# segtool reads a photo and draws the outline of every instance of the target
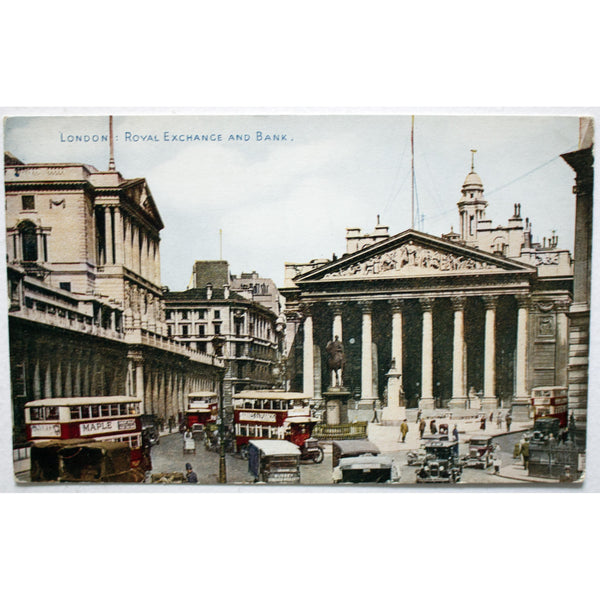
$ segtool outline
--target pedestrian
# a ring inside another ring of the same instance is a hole
[[[432,419],[430,422],[430,431],[433,435],[437,434],[437,427],[435,419]]]
[[[420,408],[417,413],[416,419],[416,423],[420,423],[419,422],[421,418],[422,412]]]
[[[500,430],[502,426],[502,415],[500,411],[498,411],[497,416],[497,422],[496,420],[497,428]]]
[[[198,479],[197,474],[193,471],[192,466],[190,463],[186,463],[185,467],[186,469],[186,479],[187,483],[197,484],[198,483]]]
[[[524,439],[521,444],[521,454],[523,458],[523,461],[524,469],[528,469],[529,455],[529,441]]]
[[[489,416],[489,419],[490,425],[493,423],[493,419],[494,415],[493,411],[492,411]]]
[[[457,425],[455,422],[454,427],[452,432],[453,438],[453,440],[457,442],[459,441],[459,432],[457,426]]]
[[[404,419],[401,424],[400,429],[400,430],[402,437],[401,442],[405,444],[405,439],[409,429],[407,421],[407,419]]]
[[[486,428],[486,419],[485,415],[482,415],[480,422],[480,430],[485,430]]]
[[[496,444],[493,455],[493,460],[494,474],[499,475],[500,473],[501,464],[502,464],[500,453],[500,446]]]
[[[426,426],[426,421],[422,417],[419,423],[419,427],[420,439],[422,439]]]
[[[508,433],[510,430],[511,425],[512,421],[512,418],[509,413],[506,416],[506,428]]]

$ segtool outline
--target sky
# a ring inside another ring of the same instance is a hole
[[[188,285],[194,261],[220,259],[220,229],[222,233],[222,258],[228,261],[233,274],[254,270],[282,286],[285,262],[303,262],[345,253],[345,228],[354,226],[371,233],[380,215],[381,224],[389,226],[392,235],[411,227],[411,117],[407,115],[315,115],[307,114],[250,116],[237,115],[169,116],[114,116],[116,169],[126,178],[146,177],[165,226],[161,233],[162,284],[181,291]],[[557,232],[560,247],[572,249],[574,232],[574,173],[559,156],[578,147],[578,119],[574,116],[444,116],[416,115],[414,129],[416,196],[419,217],[416,228],[436,236],[458,228],[458,202],[462,185],[471,165],[471,149],[475,149],[475,171],[481,176],[489,205],[486,213],[495,225],[505,224],[513,212],[513,204],[521,203],[521,215],[532,220],[534,242]],[[90,164],[103,171],[108,165],[109,153],[107,116],[13,117],[5,121],[4,148],[25,162],[76,162]]]

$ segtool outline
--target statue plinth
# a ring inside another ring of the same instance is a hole
[[[382,420],[382,424],[398,424],[406,418],[405,396],[402,384],[402,373],[397,369],[395,360],[392,360],[392,364],[387,376],[388,380],[387,389],[387,406],[383,409]]]
[[[326,404],[326,424],[330,425],[334,425],[348,422],[348,400],[352,393],[343,387],[334,387],[330,386],[327,391],[322,394]]]

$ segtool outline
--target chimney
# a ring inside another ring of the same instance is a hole
[[[207,298],[209,301],[212,297],[213,291],[213,287],[211,283],[210,283],[206,285],[207,294]]]
[[[225,284],[223,288],[224,290],[224,299],[229,299],[230,295],[230,286],[227,284]]]

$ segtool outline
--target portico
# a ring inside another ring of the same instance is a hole
[[[527,264],[412,230],[402,233],[306,271],[293,278],[294,287],[282,290],[287,300],[288,320],[295,321],[302,332],[302,391],[318,399],[331,383],[325,362],[319,358],[326,342],[337,335],[344,345],[347,363],[343,376],[345,386],[351,391],[357,409],[387,405],[389,373],[400,383],[407,406],[430,410],[437,408],[492,410],[526,400],[533,385],[542,385],[544,368],[530,359],[537,338],[531,322],[530,307],[549,295],[537,287],[537,269]],[[568,303],[568,289],[557,289],[552,294],[552,312],[560,312],[560,301]],[[562,345],[554,343],[551,351],[560,358],[564,352]],[[553,325],[559,327],[560,317]]]

